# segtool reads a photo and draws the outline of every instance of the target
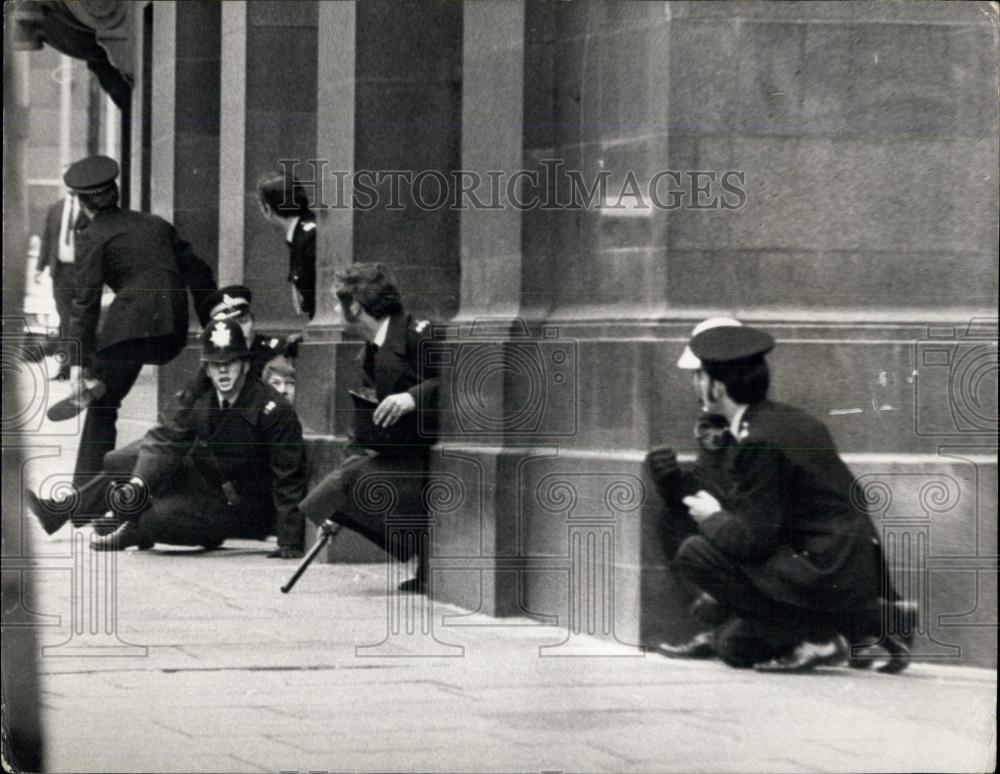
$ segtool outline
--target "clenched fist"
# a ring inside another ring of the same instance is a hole
[[[646,461],[651,474],[657,482],[665,482],[671,477],[679,473],[680,469],[675,451],[671,447],[665,446],[661,446],[653,449],[647,454]]]

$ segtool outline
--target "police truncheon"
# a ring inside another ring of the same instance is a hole
[[[290,578],[281,588],[282,593],[288,594],[319,553],[340,530],[342,526],[327,518],[320,526],[321,534],[310,550],[304,557]]]

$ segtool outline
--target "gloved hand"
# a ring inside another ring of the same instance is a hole
[[[729,422],[724,416],[716,414],[702,414],[697,419],[694,428],[694,436],[699,445],[705,450],[713,451],[735,445],[736,441],[729,429]]]
[[[646,457],[647,465],[653,478],[659,483],[667,482],[671,477],[680,473],[680,469],[675,451],[670,446],[660,446],[651,450]]]
[[[303,551],[297,548],[286,546],[280,546],[267,554],[267,558],[295,559],[299,559],[303,557]]]

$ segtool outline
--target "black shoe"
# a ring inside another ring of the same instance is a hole
[[[91,535],[90,548],[96,551],[121,551],[134,546],[142,550],[152,549],[152,543],[142,537],[138,524],[131,521],[127,521],[111,534],[101,536]]]
[[[669,658],[698,659],[708,659],[715,658],[716,654],[712,640],[712,635],[708,632],[700,632],[688,641],[679,645],[671,645],[667,643],[659,643],[658,651]]]
[[[398,585],[398,591],[403,593],[426,594],[427,592],[427,582],[422,578],[418,576],[402,582]]]
[[[845,639],[838,635],[834,639],[819,643],[807,641],[801,642],[787,655],[754,665],[755,670],[765,672],[798,673],[808,672],[819,666],[837,666],[842,665],[848,660],[849,650]]]
[[[730,616],[730,612],[713,597],[709,593],[702,592],[699,596],[692,604],[690,609],[692,614],[703,626],[711,628],[717,627],[726,621]]]
[[[51,499],[41,499],[30,489],[25,489],[26,507],[35,514],[46,533],[51,535],[58,531],[72,516],[75,509],[72,502],[72,498],[62,501],[55,501]]]
[[[90,522],[95,534],[99,536],[103,536],[111,534],[122,526],[123,521],[112,513],[109,513],[99,518],[94,519]]]
[[[46,415],[50,422],[58,422],[70,419],[87,409],[91,404],[102,397],[107,392],[107,387],[104,382],[96,379],[82,380],[79,390],[48,408]]]

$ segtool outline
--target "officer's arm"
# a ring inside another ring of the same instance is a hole
[[[78,239],[78,255],[82,256],[77,263],[76,274],[76,291],[71,307],[70,319],[67,332],[70,339],[79,343],[79,362],[70,364],[91,367],[96,348],[95,340],[101,305],[101,300],[104,282],[103,275],[103,243],[91,246],[82,234]]]
[[[194,253],[189,243],[181,238],[174,227],[170,225],[170,236],[179,271],[192,297],[202,328],[208,323],[209,319],[205,301],[217,288],[216,282],[212,270],[205,261]]]
[[[142,479],[147,488],[153,487],[161,480],[169,475],[174,465],[187,455],[196,438],[196,434],[192,426],[185,420],[176,417],[170,421],[155,427],[145,434],[140,447],[138,458],[133,475]]]
[[[263,436],[262,441],[269,449],[273,501],[277,518],[276,530],[279,546],[299,549],[303,549],[305,532],[304,519],[297,506],[306,496],[306,458],[301,425],[293,409],[286,402],[265,405],[259,424]]]
[[[731,510],[723,510],[700,521],[699,529],[712,544],[733,558],[754,561],[762,560],[774,552],[784,513],[786,484],[789,473],[785,456],[778,449],[764,445],[740,448],[734,461],[734,469],[737,480],[732,496]]]
[[[414,399],[417,410],[436,411],[439,382],[439,369],[436,364],[428,362],[426,345],[422,346],[421,343],[431,340],[431,323],[424,322],[418,324],[421,328],[410,334],[408,344],[409,350],[408,354],[416,372],[425,378],[408,390]]]

